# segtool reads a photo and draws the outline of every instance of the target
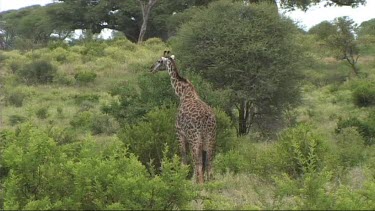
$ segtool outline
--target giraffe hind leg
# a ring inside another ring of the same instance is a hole
[[[207,155],[207,151],[203,150],[202,153],[202,169],[204,175],[205,173],[207,168],[208,160]]]

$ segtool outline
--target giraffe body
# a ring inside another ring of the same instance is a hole
[[[192,154],[193,160],[195,166],[194,170],[194,174],[198,183],[204,183],[204,172],[209,180],[212,176],[212,162],[215,154],[216,136],[216,119],[213,111],[205,102],[201,100],[192,83],[179,75],[173,56],[163,56],[152,68],[152,72],[160,71],[166,68],[171,78],[171,84],[174,89],[176,94],[180,99],[180,103],[176,122],[177,136],[179,140],[180,151],[183,163],[187,164],[188,151],[190,150]]]

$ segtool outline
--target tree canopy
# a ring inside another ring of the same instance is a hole
[[[65,39],[76,29],[87,31],[92,34],[99,34],[101,30],[106,28],[122,32],[130,41],[137,42],[142,34],[142,40],[152,37],[158,37],[164,40],[168,39],[174,35],[179,25],[175,25],[176,14],[181,16],[187,9],[201,6],[206,7],[208,4],[218,0],[206,0],[202,1],[190,0],[161,0],[155,1],[145,17],[142,5],[147,1],[131,0],[116,1],[112,0],[95,0],[91,1],[83,0],[59,0],[54,3],[43,6],[33,6],[11,11],[0,13],[1,22],[0,23],[0,39],[2,48],[15,48],[17,37],[28,41],[26,42],[17,44],[27,48],[30,45],[44,45],[52,39]],[[287,0],[280,0],[279,7],[286,9],[293,9],[297,8],[306,10],[311,6],[321,2],[326,2],[327,6],[335,5],[338,6],[350,6],[355,7],[359,5],[365,4],[366,0],[299,0],[295,1]],[[265,2],[276,4],[276,0],[247,0],[250,4]],[[189,16],[189,12],[183,16]]]
[[[233,106],[238,109],[239,134],[246,134],[249,130],[251,125],[263,126],[270,122],[266,120],[268,114],[275,114],[294,102],[298,101],[298,80],[299,74],[298,65],[302,58],[301,50],[293,41],[293,34],[298,31],[290,20],[280,16],[267,4],[253,5],[247,6],[241,3],[233,3],[225,1],[219,1],[209,5],[207,9],[197,12],[193,18],[181,27],[172,45],[178,59],[183,68],[187,68],[200,73],[217,87],[225,87],[234,91]],[[275,120],[270,121],[275,124]]]

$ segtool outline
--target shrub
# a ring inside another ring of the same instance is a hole
[[[63,144],[67,144],[72,143],[78,140],[78,133],[74,128],[70,127],[51,127],[48,131],[48,135],[55,140],[58,144],[62,145]]]
[[[26,121],[26,117],[20,115],[14,114],[12,115],[10,115],[9,118],[10,125],[14,126],[15,125]]]
[[[118,124],[113,118],[108,115],[104,114],[98,114],[93,117],[93,120],[91,128],[92,132],[94,135],[99,134],[103,134],[101,133],[108,134],[112,134],[116,132],[118,130],[119,126]]]
[[[307,173],[302,177],[296,180],[291,178],[286,174],[276,177],[274,177],[277,189],[276,190],[276,200],[275,202],[277,209],[286,209],[309,210],[321,210],[334,209],[334,201],[333,197],[330,193],[327,185],[332,177],[331,173],[327,171],[323,171],[318,173]]]
[[[360,107],[366,107],[375,105],[375,84],[372,82],[368,82],[366,83],[362,83],[355,88],[352,95],[354,104]]]
[[[84,112],[80,112],[76,113],[70,121],[70,125],[74,128],[79,129],[77,128],[81,128],[85,130],[89,130],[90,129],[92,125],[93,119],[94,114],[92,112],[88,111],[82,111]]]
[[[166,156],[170,158],[175,154],[179,154],[178,143],[175,130],[176,108],[158,108],[147,113],[143,120],[133,125],[127,125],[119,135],[119,138],[128,146],[130,151],[138,156],[141,162],[146,165],[148,165],[152,159],[152,163],[158,170],[161,166],[162,153],[165,145],[169,147],[169,152]]]
[[[24,101],[27,96],[25,93],[18,91],[14,91],[7,94],[6,95],[6,102],[10,105],[11,105],[18,107],[22,107]]]
[[[4,210],[39,209],[99,210],[119,208],[124,209],[148,210],[171,209],[184,209],[189,202],[194,198],[196,194],[191,182],[186,179],[188,171],[186,166],[182,166],[177,156],[162,159],[162,172],[158,175],[150,175],[136,157],[128,152],[126,147],[119,141],[115,139],[108,140],[105,144],[89,139],[84,141],[78,145],[58,145],[47,133],[36,127],[28,124],[20,127],[19,132],[6,134],[4,138],[8,140],[9,145],[1,152],[2,158],[1,162],[5,167],[10,169],[9,174],[4,183],[5,192],[4,197]]]
[[[86,84],[92,82],[96,79],[97,75],[96,73],[88,71],[81,71],[83,72],[76,73],[74,77],[75,78],[77,83],[82,84]]]
[[[37,109],[36,113],[35,113],[38,118],[41,119],[46,119],[48,116],[48,108],[44,107],[40,107],[42,108]]]
[[[64,72],[62,71],[57,71],[54,77],[53,82],[58,84],[65,85],[73,85],[75,83],[75,79]]]
[[[365,147],[363,137],[353,128],[350,127],[346,128],[342,128],[339,134],[336,135],[337,152],[339,156],[340,162],[340,164],[346,167],[349,167],[357,165],[364,161],[365,157]]]
[[[82,94],[78,95],[78,94],[73,96],[74,102],[78,105],[79,105],[85,101],[96,103],[99,101],[99,95],[95,94]]]
[[[54,66],[48,61],[39,59],[25,65],[25,66],[18,70],[17,69],[16,73],[20,79],[21,78],[25,83],[30,84],[43,83],[41,84],[53,82],[53,78],[57,70],[58,69]]]
[[[276,146],[276,152],[280,160],[283,164],[283,171],[294,177],[298,177],[304,174],[319,171],[324,167],[324,159],[327,157],[328,147],[322,138],[318,135],[313,133],[310,126],[303,124],[295,126],[297,127],[290,128],[283,132],[280,137]]]
[[[240,173],[238,172],[244,171],[246,163],[245,157],[239,151],[233,150],[231,150],[225,153],[218,153],[214,161],[214,166],[215,172],[223,174],[227,172]]]
[[[115,120],[109,116],[105,114],[99,113],[94,113],[90,111],[80,111],[75,114],[73,118],[70,122],[70,125],[77,130],[78,129],[88,130],[92,132],[93,135],[101,134],[103,133],[107,134],[111,134],[117,131],[119,127],[118,123]]]
[[[9,65],[10,69],[11,69],[12,73],[15,73],[22,68],[22,64],[20,64],[20,63],[16,61],[12,61]]]
[[[342,130],[343,129],[348,127],[352,127],[356,128],[359,133],[364,139],[366,145],[370,145],[374,144],[375,140],[375,124],[372,124],[371,121],[360,121],[358,118],[354,117],[344,120],[345,119],[340,119],[337,124],[337,128],[335,130],[336,133],[340,133]]]
[[[232,149],[233,149],[235,143],[234,141],[236,138],[236,131],[230,119],[226,113],[219,109],[214,109],[215,114],[216,118],[217,126],[216,132],[217,130],[216,145],[216,152],[218,153],[222,152],[226,152]]]

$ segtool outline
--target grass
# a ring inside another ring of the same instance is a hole
[[[158,39],[152,39],[141,45],[136,45],[126,40],[112,41],[105,44],[96,44],[92,46],[74,46],[67,49],[59,48],[51,50],[46,48],[25,53],[13,51],[3,53],[7,58],[0,67],[1,81],[5,81],[4,90],[8,92],[23,92],[26,97],[21,107],[17,107],[7,104],[4,97],[0,97],[1,115],[1,127],[7,129],[17,129],[17,124],[11,125],[12,115],[18,115],[59,135],[63,129],[70,127],[70,122],[78,114],[82,112],[82,104],[77,103],[76,96],[93,95],[99,96],[98,101],[90,102],[89,112],[100,113],[101,106],[107,104],[117,98],[109,94],[110,90],[122,83],[136,86],[140,75],[146,72],[156,58],[168,47]],[[274,155],[277,139],[266,142],[255,142],[249,137],[245,137],[235,143],[234,151],[239,152],[225,158],[242,158],[241,169],[236,173],[229,171],[221,173],[217,170],[214,180],[207,183],[201,188],[198,199],[191,202],[188,208],[196,210],[207,209],[281,209],[292,208],[299,203],[295,194],[281,199],[276,196],[278,187],[273,178],[281,174],[273,164],[278,158]],[[315,132],[320,134],[331,144],[335,144],[336,135],[334,131],[339,118],[357,117],[365,120],[372,108],[359,108],[354,105],[352,99],[352,88],[357,83],[361,83],[365,80],[375,82],[375,57],[371,55],[360,56],[359,62],[362,72],[366,75],[366,79],[348,79],[347,74],[350,70],[343,62],[339,62],[331,58],[321,58],[312,66],[305,69],[305,79],[303,89],[303,99],[301,105],[292,112],[298,123],[307,123],[312,124]],[[70,82],[66,84],[60,83],[27,86],[17,80],[13,75],[10,64],[16,62],[23,66],[34,57],[48,59],[58,67],[59,74]],[[365,151],[367,161],[356,166],[336,172],[337,177],[328,183],[334,189],[342,183],[350,188],[360,189],[367,183],[373,183],[375,157],[374,146],[368,146]],[[75,128],[76,141],[89,137],[104,145],[110,140],[117,139],[116,134],[100,134],[94,135],[88,130],[80,128]],[[74,80],[74,75],[81,70],[94,71],[98,77],[92,82],[85,85],[77,85]],[[36,111],[41,108],[46,108],[48,114],[46,119],[37,118]],[[366,52],[373,52],[374,48],[367,47]],[[83,54],[87,49],[91,49],[91,53]],[[296,184],[301,180],[290,180]]]

